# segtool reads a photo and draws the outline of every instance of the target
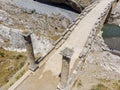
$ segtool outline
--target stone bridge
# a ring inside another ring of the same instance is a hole
[[[82,69],[84,65],[86,57],[91,48],[92,43],[94,39],[101,29],[109,14],[111,10],[113,4],[115,0],[100,0],[85,8],[81,14],[76,19],[63,34],[59,40],[54,43],[54,46],[49,52],[46,56],[39,60],[40,61],[39,68],[34,72],[29,71],[25,73],[22,78],[19,79],[15,84],[11,86],[8,90],[56,90],[57,88],[60,90],[70,90],[79,73],[78,74],[78,70]],[[66,68],[69,67],[69,71],[67,73],[63,73],[61,71],[61,67],[67,70]],[[66,62],[69,65],[63,65],[62,63],[64,59],[70,60]],[[76,60],[80,60],[79,61],[76,66],[75,64]],[[68,51],[71,51],[72,52],[70,56],[69,55]],[[64,52],[64,49],[67,48],[67,51]],[[62,50],[62,55],[60,55],[60,53]],[[65,80],[60,80],[63,79],[67,79],[67,81]],[[64,87],[60,85],[64,85],[65,83],[65,86]],[[63,74],[63,75],[65,78],[62,77],[62,73]]]

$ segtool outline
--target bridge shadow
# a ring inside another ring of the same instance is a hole
[[[50,0],[33,0],[37,2],[38,2],[52,6],[61,8],[62,9],[63,9],[74,12],[79,14],[79,12],[78,12],[69,6],[63,3],[58,3],[50,2]]]
[[[38,64],[45,58],[42,57],[40,57],[36,59],[35,63]]]

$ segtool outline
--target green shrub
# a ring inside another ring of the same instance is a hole
[[[1,52],[0,53],[0,57],[5,57],[5,53]]]
[[[34,10],[31,11],[31,14],[36,12],[35,8]]]
[[[22,57],[24,56],[20,54],[16,56],[16,59],[24,58]]]

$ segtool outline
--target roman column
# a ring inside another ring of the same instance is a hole
[[[64,48],[66,49],[62,50],[60,54],[62,55],[62,66],[61,73],[60,84],[59,88],[60,90],[65,88],[65,87],[67,83],[67,81],[69,77],[69,73],[70,63],[71,57],[73,53],[73,50],[68,48]]]
[[[33,50],[33,46],[31,38],[31,34],[33,34],[28,31],[24,32],[23,31],[22,35],[24,39],[26,48],[27,50],[27,54],[29,62],[29,69],[33,71],[35,71],[38,67],[38,66],[35,62],[34,51]]]

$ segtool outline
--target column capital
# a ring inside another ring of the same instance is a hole
[[[27,30],[26,30],[22,32],[22,36],[27,37],[31,35],[33,33],[31,31]]]
[[[74,50],[67,47],[65,49],[61,50],[60,54],[64,57],[71,59],[72,56],[74,52]]]

